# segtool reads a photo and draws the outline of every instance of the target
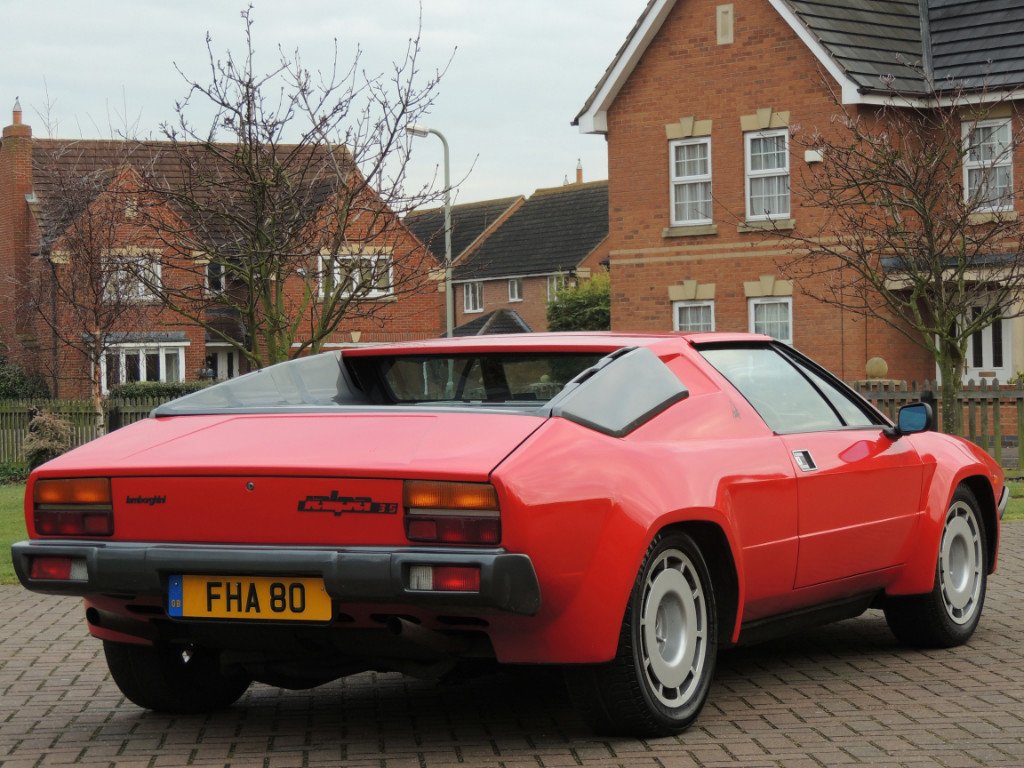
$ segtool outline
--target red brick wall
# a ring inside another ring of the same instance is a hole
[[[610,197],[609,246],[612,281],[612,323],[615,330],[667,331],[673,328],[668,286],[689,279],[715,284],[716,329],[746,332],[749,316],[743,283],[766,275],[781,276],[776,262],[787,255],[783,246],[769,235],[736,231],[745,216],[744,139],[739,118],[770,106],[775,113],[789,112],[789,127],[829,130],[834,107],[829,103],[817,61],[766,0],[735,4],[735,42],[724,47],[716,44],[716,3],[709,0],[678,2],[614,102],[608,116]],[[891,376],[922,379],[934,375],[934,367],[921,349],[876,319],[867,319],[820,304],[802,293],[798,284],[793,299],[794,345],[847,378],[862,378],[865,360],[876,355],[888,360]],[[713,217],[717,234],[697,237],[662,237],[663,230],[670,226],[668,148],[665,126],[685,116],[712,121]],[[793,195],[791,210],[799,230],[813,233],[822,222]],[[790,173],[794,177],[807,167],[791,141]]]
[[[483,281],[483,307],[482,312],[465,313],[464,308],[464,284],[455,284],[454,289],[455,313],[455,323],[457,327],[499,309],[511,309],[518,313],[533,331],[546,331],[548,327],[547,322],[547,277],[522,277],[521,301],[511,303],[508,299],[508,278]]]

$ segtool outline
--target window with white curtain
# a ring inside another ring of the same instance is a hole
[[[691,225],[708,224],[712,222],[711,141],[710,137],[670,141],[671,219],[672,225]]]
[[[976,205],[977,209],[982,211],[1009,210],[1013,208],[1013,184],[1010,120],[990,120],[973,123],[962,123],[965,155],[963,165],[965,200]]]
[[[688,300],[673,302],[673,329],[682,332],[710,332],[715,330],[714,315],[714,302],[709,300],[705,301]]]
[[[783,217],[788,218],[790,214],[790,184],[788,138],[788,129],[751,132],[745,133],[746,215],[748,220],[764,220]]]
[[[469,313],[481,312],[483,309],[483,281],[464,283],[464,312]]]
[[[788,344],[792,344],[793,335],[792,320],[792,297],[764,297],[749,299],[749,332],[767,335]]]

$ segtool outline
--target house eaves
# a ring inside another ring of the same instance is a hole
[[[950,14],[949,6],[970,6],[971,3],[943,0],[767,0],[838,86],[842,104],[893,104],[924,107],[977,103],[1024,97],[1018,86],[1024,85],[1024,77],[1004,76],[980,85],[975,76],[956,81],[949,70],[943,70],[941,53],[936,57],[937,87],[929,85],[934,48],[932,38],[935,12]],[[608,133],[608,110],[679,0],[650,0],[623,44],[573,121],[582,133]],[[1000,12],[1000,3],[989,0],[978,0],[972,15],[988,20]],[[977,39],[966,25],[951,32],[958,42],[968,46]],[[1003,44],[1016,46],[1015,26],[1003,22]],[[1002,13],[1016,14],[1014,21],[1019,21],[1020,12],[1016,7]],[[1011,61],[1011,72],[1016,56],[1002,56]],[[993,3],[993,10],[982,7]]]

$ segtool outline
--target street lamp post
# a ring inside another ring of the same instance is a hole
[[[429,134],[435,135],[441,140],[443,147],[443,166],[444,178],[443,201],[445,246],[444,277],[446,337],[452,338],[454,326],[454,306],[452,281],[451,208],[450,164],[449,145],[444,135],[438,130],[411,123],[405,128],[408,134],[418,137],[425,137]]]

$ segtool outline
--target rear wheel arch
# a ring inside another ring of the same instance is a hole
[[[694,520],[671,524],[659,530],[652,537],[668,532],[677,531],[688,534],[699,547],[705,559],[714,586],[718,611],[718,637],[721,645],[729,645],[734,634],[739,608],[739,588],[737,567],[729,541],[723,529],[715,522]]]

